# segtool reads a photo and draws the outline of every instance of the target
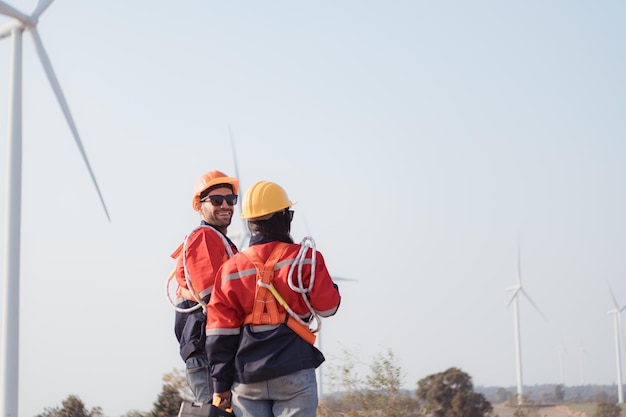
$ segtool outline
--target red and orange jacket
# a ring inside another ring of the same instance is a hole
[[[184,255],[188,272],[193,289],[206,304],[208,302],[215,283],[215,278],[220,267],[229,257],[225,244],[229,245],[233,253],[237,253],[237,248],[227,237],[207,223],[202,220],[201,227],[192,232],[187,241],[184,254],[182,245],[172,254],[172,258],[177,258],[176,277],[178,285],[176,292],[178,307],[189,308],[197,304],[187,284],[183,262]],[[179,342],[181,358],[185,360],[192,356],[204,355],[206,317],[202,308],[189,313],[176,312],[175,321],[175,334]]]
[[[207,308],[206,347],[213,378],[215,392],[229,391],[233,382],[249,383],[267,380],[305,369],[316,368],[325,360],[322,353],[314,346],[296,334],[286,323],[285,309],[279,304],[278,311],[285,320],[277,324],[256,325],[248,323],[256,300],[257,286],[257,270],[245,251],[254,251],[264,263],[278,245],[284,245],[282,255],[274,267],[273,285],[292,310],[305,320],[311,314],[301,294],[291,289],[288,282],[288,275],[302,245],[272,241],[267,243],[254,244],[224,263],[216,280],[215,286]],[[318,250],[315,260],[315,275],[314,284],[307,295],[309,303],[319,316],[324,317],[335,315],[340,303],[340,294],[327,269],[322,255]],[[302,269],[303,287],[308,288],[311,276],[311,260],[312,252],[309,248]],[[297,271],[293,271],[292,281],[298,283]]]

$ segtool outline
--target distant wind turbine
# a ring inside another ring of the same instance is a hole
[[[620,306],[609,284],[609,289],[613,302],[614,308],[608,311],[607,314],[614,316],[614,329],[615,347],[616,357],[617,377],[618,399],[618,403],[623,403],[622,369],[621,358],[621,345],[620,341],[621,337],[621,312],[625,310],[626,306]]]
[[[564,355],[565,357],[566,350],[562,342],[561,341],[559,352],[559,357],[560,377],[560,384],[564,386]]]
[[[519,295],[523,294],[530,303],[541,316],[544,320],[548,320],[530,297],[524,290],[522,286],[521,275],[521,259],[519,243],[518,244],[518,271],[516,284],[506,289],[513,292],[513,295],[508,305],[513,303],[514,313],[514,328],[515,336],[516,358],[517,396],[517,402],[520,406],[523,401],[522,365],[521,344],[519,309]]]
[[[583,364],[584,354],[587,352],[584,348],[582,343],[582,339],[581,338],[579,349],[579,363],[580,381],[580,385],[583,386],[584,384],[584,368]]]
[[[0,397],[0,406],[2,410],[2,417],[17,417],[19,370],[19,267],[20,257],[22,162],[22,35],[25,29],[31,33],[37,53],[76,142],[90,175],[107,217],[110,221],[109,214],[69,110],[68,106],[36,28],[40,16],[51,4],[53,0],[39,0],[31,14],[26,15],[0,0],[0,13],[15,19],[0,28],[0,39],[11,36],[12,40],[12,61],[10,85],[8,165],[6,211],[6,246],[4,279],[0,369],[2,369],[2,379]]]

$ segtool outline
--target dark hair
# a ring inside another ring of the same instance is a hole
[[[221,184],[216,184],[208,188],[202,192],[200,194],[200,200],[204,199],[212,191],[219,188],[229,188],[233,193],[234,191],[233,186],[230,184],[223,183]]]
[[[250,231],[253,236],[262,237],[262,241],[272,241],[276,240],[289,243],[293,243],[293,240],[290,235],[290,228],[292,217],[290,210],[286,209],[279,212],[274,213],[270,218],[265,220],[249,221],[248,224]]]

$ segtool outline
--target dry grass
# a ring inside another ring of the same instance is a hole
[[[586,403],[582,404],[569,404],[561,406],[539,407],[528,413],[528,417],[593,417],[597,408],[597,404],[593,403]],[[500,417],[514,417],[514,414],[517,408],[504,405],[494,405],[494,413]],[[622,403],[622,417],[626,417],[626,406]]]
[[[569,404],[567,405],[571,410],[584,413],[586,414],[586,417],[593,417],[596,411],[597,407],[597,403],[585,403],[583,404]],[[626,417],[626,405],[621,403],[622,413],[621,413],[622,417]]]

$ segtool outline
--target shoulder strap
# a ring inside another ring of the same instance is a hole
[[[252,313],[247,316],[244,321],[245,324],[251,323],[256,325],[265,324],[277,324],[284,321],[285,315],[279,313],[275,297],[272,294],[267,288],[257,284],[256,288],[255,301]],[[270,284],[274,277],[274,269],[277,263],[281,258],[288,246],[286,243],[279,242],[265,262],[263,261],[253,247],[248,248],[242,252],[255,266],[257,273],[257,280],[265,284]]]

